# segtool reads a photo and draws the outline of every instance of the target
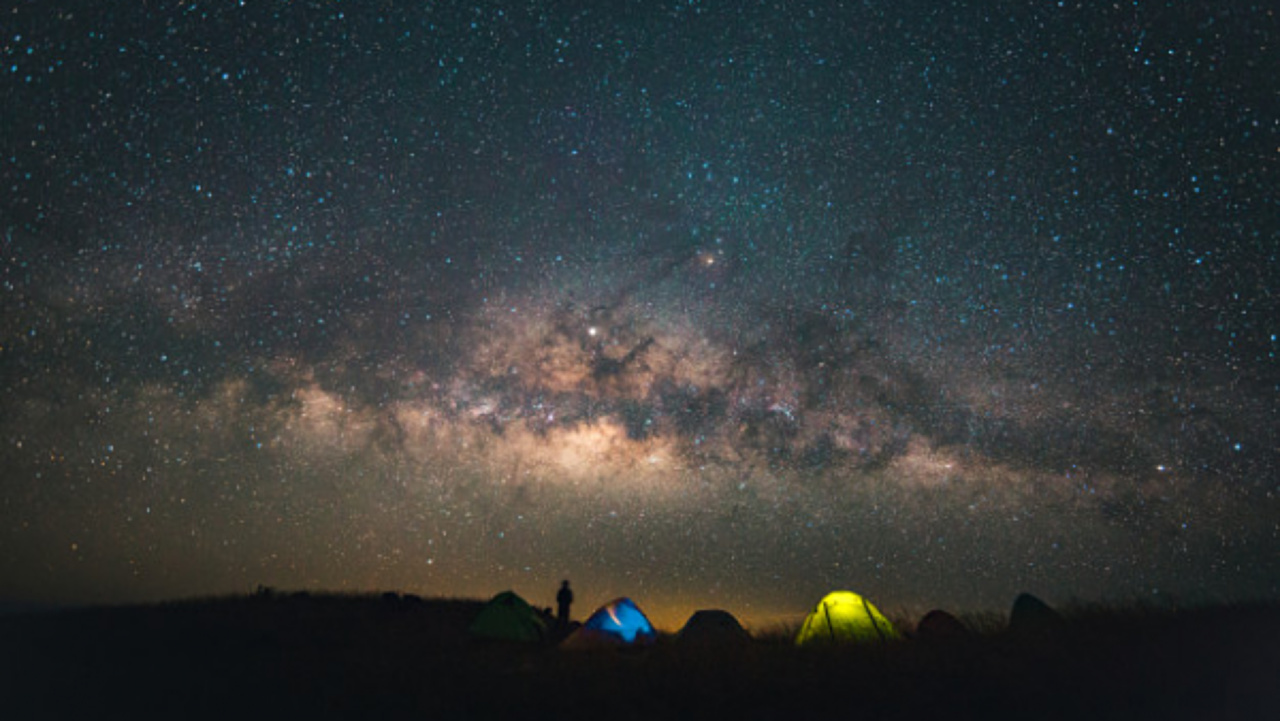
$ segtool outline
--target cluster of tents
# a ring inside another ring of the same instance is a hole
[[[607,647],[645,647],[657,642],[657,633],[641,609],[629,598],[618,598],[600,607],[584,622],[558,632],[548,615],[532,606],[511,590],[498,594],[483,606],[469,628],[473,637],[501,641],[543,643],[562,638],[560,646],[571,650]],[[869,601],[855,593],[841,590],[829,593],[819,601],[805,619],[795,639],[797,645],[806,646],[885,642],[904,639],[904,634]],[[752,638],[732,614],[722,610],[700,610],[693,614],[676,636],[677,643],[692,645],[720,645],[746,642]],[[1061,623],[1061,617],[1046,604],[1030,594],[1021,594],[1014,603],[1010,619],[1011,630],[1022,630],[1051,628]],[[914,637],[924,639],[949,639],[968,635],[968,629],[956,617],[942,610],[934,610],[925,615],[917,625]]]
[[[583,623],[564,630],[567,634],[560,643],[564,648],[587,648],[607,646],[645,646],[656,642],[657,634],[649,620],[634,602],[627,598],[619,598],[599,608]],[[505,591],[495,596],[481,608],[470,626],[470,635],[482,639],[536,643],[554,640],[558,634],[548,614],[535,608],[514,592]]]

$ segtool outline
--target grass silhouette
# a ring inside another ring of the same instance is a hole
[[[991,616],[961,617],[972,631],[960,638],[812,649],[795,647],[792,628],[775,627],[745,646],[685,648],[668,635],[644,652],[566,651],[550,646],[474,641],[466,631],[482,601],[385,595],[283,594],[264,589],[255,595],[199,599],[143,606],[70,610],[0,618],[2,717],[7,718],[536,718],[810,718],[833,712],[863,718],[1255,718],[1271,716],[1280,705],[1280,604],[1249,604],[1174,610],[1140,607],[1079,607],[1066,610],[1061,627],[1015,632]]]

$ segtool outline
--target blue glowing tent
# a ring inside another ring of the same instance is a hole
[[[656,633],[646,616],[632,600],[624,597],[614,600],[595,611],[582,626],[566,639],[562,645],[567,648],[588,648],[606,646],[623,646],[650,645],[656,641]]]

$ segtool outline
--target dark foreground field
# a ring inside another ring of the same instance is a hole
[[[275,719],[392,718],[790,719],[834,713],[840,718],[1199,719],[1280,718],[1280,606],[1236,606],[1180,611],[1095,610],[1069,614],[1064,627],[1029,634],[992,630],[962,639],[823,650],[796,649],[781,635],[740,647],[687,649],[669,639],[643,652],[571,651],[474,642],[465,633],[479,602],[372,597],[263,595],[138,607],[67,611],[0,618],[0,718],[271,718]]]

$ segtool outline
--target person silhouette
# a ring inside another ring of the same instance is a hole
[[[563,580],[560,588],[556,596],[557,606],[557,611],[556,624],[561,629],[567,628],[570,622],[570,608],[574,598],[573,592],[570,588],[568,580]]]

